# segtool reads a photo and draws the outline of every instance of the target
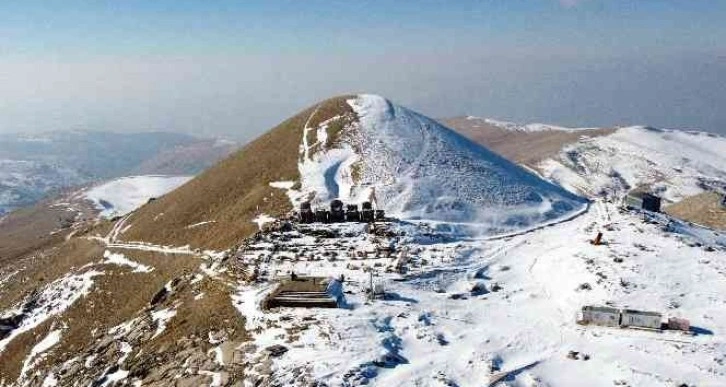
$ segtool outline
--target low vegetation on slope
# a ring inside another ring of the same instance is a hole
[[[302,112],[287,120],[175,191],[143,207],[132,216],[129,222],[132,226],[122,237],[127,240],[139,240],[170,245],[190,245],[196,247],[226,249],[257,230],[258,226],[252,221],[260,214],[279,216],[291,211],[290,202],[284,191],[270,186],[270,182],[299,180],[298,162],[300,145],[305,125],[316,127],[322,122],[346,113],[350,108],[345,104],[346,96],[327,100]],[[331,131],[331,140],[336,134]]]

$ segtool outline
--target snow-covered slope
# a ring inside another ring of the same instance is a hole
[[[483,118],[472,116],[466,116],[467,120],[474,121],[479,121],[498,128],[505,129],[510,131],[527,132],[559,131],[570,132],[574,132],[599,129],[597,128],[573,128],[541,123],[520,124],[512,122],[487,118]]]
[[[301,181],[300,193],[292,196],[298,200],[312,197],[314,202],[323,203],[336,197],[348,202],[374,201],[377,206],[402,219],[435,221],[456,224],[458,229],[465,228],[470,232],[493,234],[521,229],[568,216],[584,208],[586,201],[543,180],[447,128],[433,120],[374,95],[362,95],[348,101],[359,119],[344,129],[338,140],[330,146],[311,151],[314,144],[308,144],[307,138],[303,138],[300,167]],[[306,136],[315,129],[318,142],[327,143],[327,136],[322,141],[319,134],[324,134],[327,123],[322,123],[319,128],[306,128]]]
[[[101,212],[101,216],[105,217],[120,216],[124,215],[134,210],[147,202],[149,199],[161,196],[185,183],[191,179],[191,176],[133,176],[116,179],[93,187],[83,193],[84,197],[94,203]]]
[[[650,188],[666,199],[674,202],[710,189],[723,189],[726,185],[726,138],[709,133],[666,130],[637,126],[622,128],[611,135],[584,140],[564,148],[558,158],[543,161],[539,167],[545,177],[573,191],[590,195],[605,195],[618,197],[635,188]]]

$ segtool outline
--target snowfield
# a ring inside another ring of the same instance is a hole
[[[161,196],[175,189],[190,180],[193,176],[135,176],[116,179],[94,187],[84,192],[85,198],[93,202],[101,212],[101,216],[107,218],[125,215],[148,202],[149,199]]]
[[[340,142],[334,147],[311,154],[306,135],[301,146],[301,188],[299,193],[291,195],[296,206],[302,198],[314,197],[313,204],[326,205],[331,199],[339,198],[345,202],[359,203],[370,199],[379,208],[401,219],[434,221],[451,231],[473,235],[494,235],[525,229],[543,223],[568,217],[584,209],[587,201],[543,180],[434,121],[417,113],[396,105],[381,97],[372,95],[361,95],[348,102],[360,119],[353,126],[345,129]],[[305,127],[306,134],[314,129]]]
[[[667,229],[662,223],[645,223],[637,213],[622,212],[613,204],[598,201],[591,210],[578,218],[543,229],[497,240],[458,239],[425,231],[418,226],[402,223],[392,226],[407,236],[388,240],[400,252],[391,257],[354,258],[356,254],[328,258],[331,251],[372,251],[375,241],[356,225],[318,226],[346,236],[318,242],[313,238],[292,232],[272,243],[264,239],[251,247],[245,260],[264,255],[260,270],[272,279],[293,271],[300,275],[345,277],[345,301],[340,309],[277,308],[270,311],[260,310],[260,301],[274,288],[272,284],[242,285],[233,301],[246,322],[257,350],[247,354],[248,384],[255,385],[268,347],[278,344],[289,349],[285,354],[272,360],[270,382],[279,385],[304,385],[317,381],[332,386],[378,385],[384,386],[674,386],[684,382],[689,385],[720,386],[726,379],[726,247]],[[606,305],[662,312],[665,316],[691,319],[693,336],[669,330],[661,332],[577,325],[578,312],[583,305]],[[365,294],[369,279],[364,267],[374,271],[374,282],[385,287],[386,299],[368,302]],[[408,251],[408,271],[402,275],[384,270],[399,260],[402,251]],[[599,231],[605,231],[605,245],[595,247],[588,242]],[[296,247],[301,259],[290,258],[285,242]],[[573,360],[570,351],[579,352]]]

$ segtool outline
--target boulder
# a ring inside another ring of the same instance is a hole
[[[277,345],[273,345],[266,348],[265,351],[270,357],[279,357],[285,354],[288,350],[288,348],[282,345],[276,344]]]

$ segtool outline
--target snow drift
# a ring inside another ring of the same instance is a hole
[[[136,176],[120,178],[95,186],[84,193],[84,197],[94,203],[101,212],[102,217],[122,216],[136,209],[147,202],[149,199],[161,196],[175,189],[190,180],[192,176]]]
[[[570,216],[584,208],[585,200],[543,180],[431,119],[375,95],[361,95],[347,101],[357,116],[357,120],[345,128],[333,145],[312,154],[307,139],[303,138],[300,167],[301,187],[299,193],[290,195],[295,205],[305,197],[321,205],[334,198],[355,203],[370,200],[390,214],[408,220],[424,220],[480,233],[491,234],[515,231]],[[317,128],[305,128],[305,134]]]

